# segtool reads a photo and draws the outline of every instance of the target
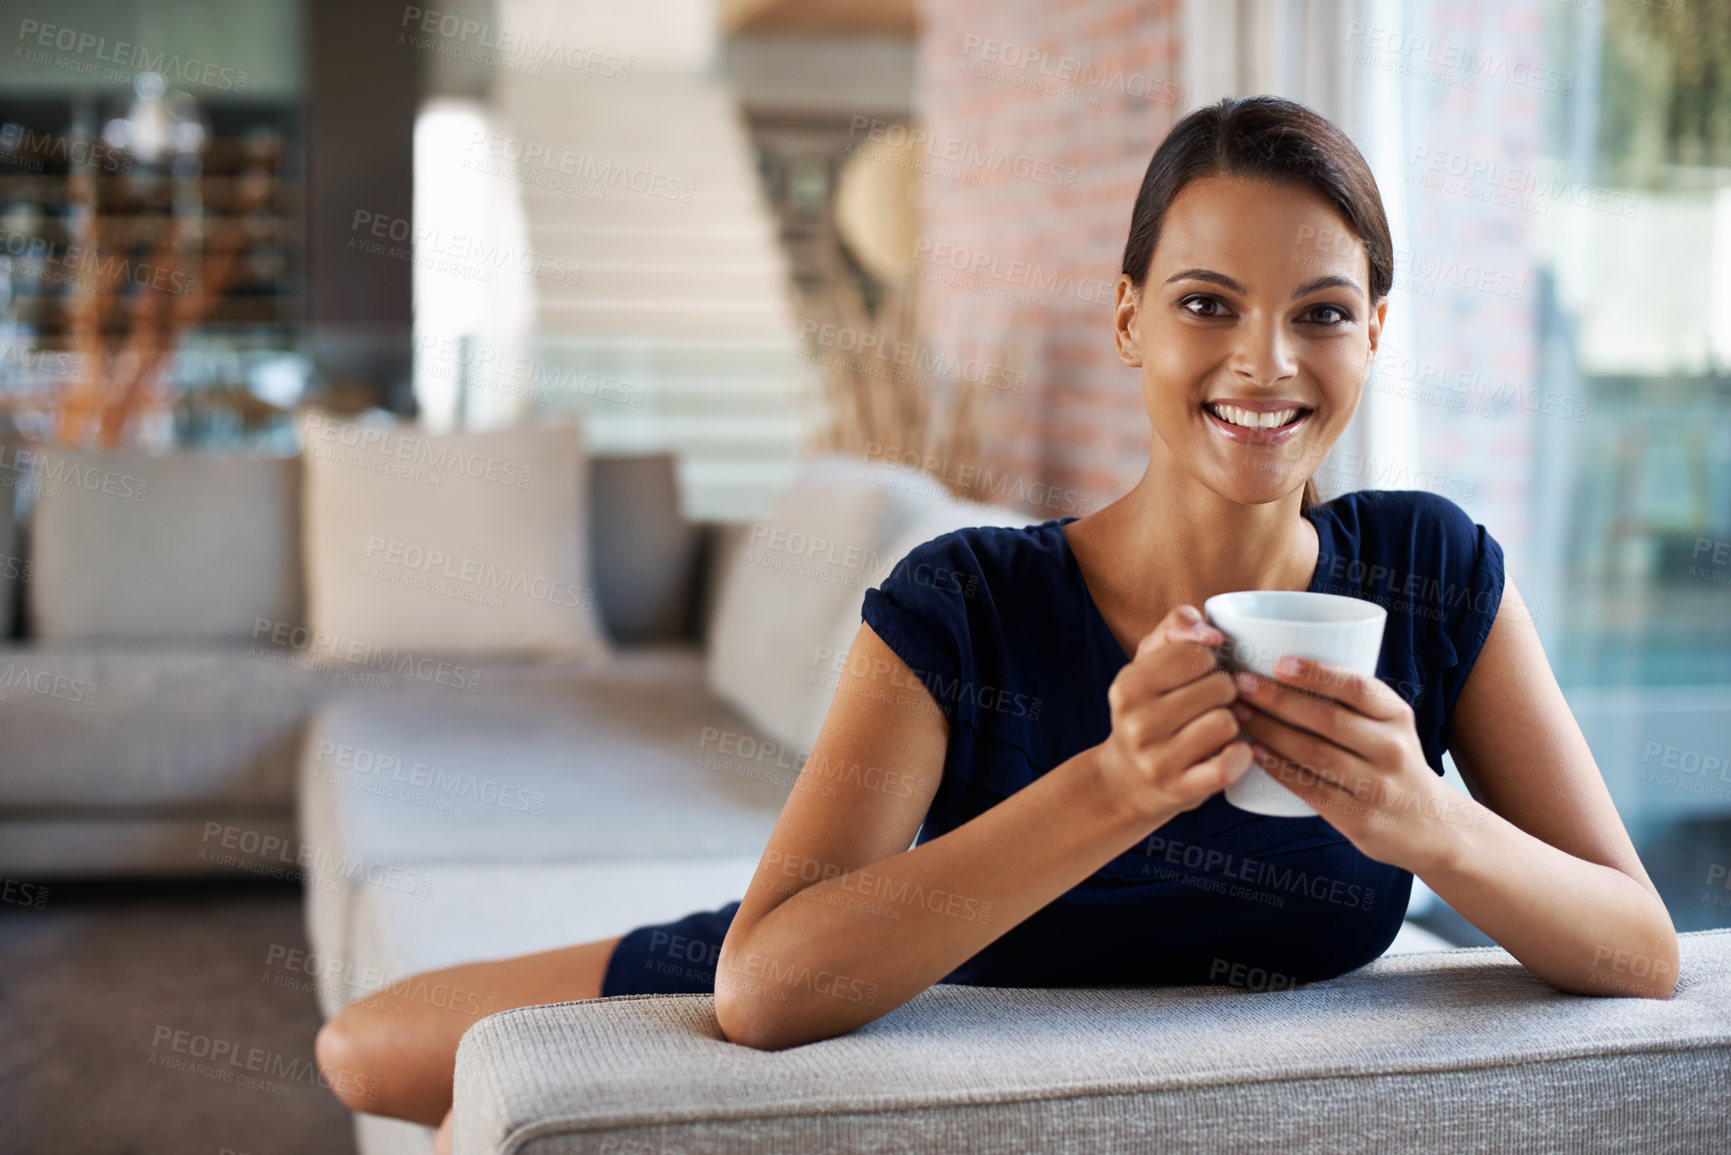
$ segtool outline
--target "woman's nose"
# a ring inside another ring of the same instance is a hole
[[[1290,336],[1278,321],[1272,319],[1264,321],[1253,321],[1237,327],[1236,341],[1231,364],[1232,369],[1248,382],[1260,385],[1267,385],[1292,378],[1296,373],[1296,357]]]

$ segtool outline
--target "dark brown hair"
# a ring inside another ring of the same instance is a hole
[[[1168,210],[1179,192],[1193,180],[1216,176],[1232,176],[1312,187],[1333,204],[1366,248],[1369,267],[1369,294],[1373,304],[1386,297],[1393,283],[1393,246],[1380,193],[1370,168],[1352,141],[1334,124],[1305,105],[1273,95],[1227,98],[1182,117],[1160,144],[1148,166],[1135,202],[1121,270],[1141,290]],[[1306,481],[1301,508],[1307,511],[1319,502],[1314,476]]]

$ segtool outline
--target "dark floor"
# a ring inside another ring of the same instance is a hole
[[[350,1115],[318,1081],[311,1044],[321,1020],[314,996],[283,962],[289,950],[306,950],[299,887],[247,881],[79,886],[50,884],[41,909],[0,902],[0,1155],[349,1155],[354,1151]]]

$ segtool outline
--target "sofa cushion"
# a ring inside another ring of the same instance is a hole
[[[408,975],[475,961],[526,954],[618,936],[638,927],[674,921],[692,912],[717,908],[744,897],[762,854],[585,862],[441,864],[421,868],[428,884],[424,895],[418,887],[371,885],[355,888],[353,937],[346,956],[319,957],[313,964],[316,994],[326,1014]],[[1450,949],[1446,941],[1410,923],[1404,923],[1387,955]]]
[[[1731,930],[1684,934],[1678,991],[1669,1001],[1560,994],[1496,947],[1385,957],[1349,974],[1296,989],[1250,991],[1229,986],[1078,989],[933,987],[873,1023],[845,1035],[772,1053],[728,1044],[717,1027],[711,995],[672,995],[612,998],[517,1009],[481,1020],[461,1040],[455,1082],[456,1151],[529,1155],[625,1150],[864,1152],[946,1150],[1217,1152],[1723,1150],[1731,1093]]]
[[[308,416],[302,422],[308,620],[323,654],[343,659],[377,650],[434,653],[539,652],[604,659],[608,648],[598,620],[588,548],[587,472],[580,426],[565,424],[442,436],[424,434],[410,427]]]
[[[587,862],[444,864],[428,868],[430,883],[424,896],[411,889],[365,886],[356,895],[356,927],[351,951],[346,959],[321,959],[317,969],[326,976],[316,991],[326,1012],[406,976],[469,962],[533,953],[616,936],[643,925],[673,921],[697,910],[712,909],[742,898],[755,871],[760,854]]]
[[[741,855],[584,862],[441,864],[422,867],[415,877],[427,880],[424,895],[419,887],[368,885],[355,888],[353,931],[346,956],[319,957],[312,964],[316,994],[326,1015],[407,975],[476,961],[515,956],[618,936],[638,927],[674,921],[692,912],[720,907],[744,897],[762,853]],[[1448,942],[1410,923],[1404,923],[1386,955],[1449,950]]]
[[[119,808],[164,812],[202,807],[270,806],[285,814],[290,805],[301,731],[320,703],[349,684],[239,646],[78,643],[0,647],[0,734],[6,773],[0,775],[0,815],[34,809],[97,814]]]
[[[433,1155],[436,1132],[434,1128],[385,1116],[358,1113],[354,1116],[355,1150],[361,1155]]]
[[[155,814],[144,808],[81,811],[67,810],[18,817],[0,809],[0,876],[24,879],[226,876],[269,877],[293,882],[299,875],[271,857],[233,852],[222,845],[225,840],[237,843],[243,834],[250,845],[290,846],[294,839],[293,809],[286,802],[270,808],[224,808],[205,805],[189,815]]]
[[[301,592],[298,535],[300,468],[298,459],[189,453],[154,456],[132,452],[101,453],[34,449],[31,487],[37,498],[30,525],[32,579],[28,584],[30,633],[36,639],[241,639],[249,637],[258,618],[300,622]]]
[[[302,836],[311,860],[307,890],[309,930],[316,950],[346,958],[358,891],[370,869],[411,868],[437,882],[439,864],[608,861],[760,854],[798,769],[704,686],[701,657],[692,646],[621,647],[606,665],[553,677],[537,672],[495,677],[476,695],[423,695],[415,700],[354,696],[321,712],[302,746],[298,798]]]
[[[1013,510],[935,497],[912,526],[878,555],[876,565],[857,589],[850,589],[832,625],[828,644],[813,652],[805,677],[814,684],[806,700],[806,714],[798,738],[801,750],[812,749],[833,701],[848,653],[862,623],[865,588],[878,587],[900,561],[917,546],[959,528],[983,525],[1023,526],[1030,523],[1030,518]],[[931,575],[931,580],[964,581],[968,575]]]
[[[903,469],[837,456],[821,456],[805,460],[768,518],[724,536],[715,607],[709,624],[707,678],[715,693],[738,708],[768,734],[790,747],[805,747],[818,687],[811,674],[814,657],[830,643],[851,601],[861,600],[889,544],[915,523],[949,501],[934,486],[911,483]]]
[[[862,465],[848,459],[821,457],[805,461],[766,519],[750,524],[722,570],[709,640],[706,670],[709,687],[781,743],[798,746],[811,696],[807,678],[814,649],[828,641],[831,624],[854,584],[860,587],[891,532],[886,525],[892,513],[887,491],[860,481]]]

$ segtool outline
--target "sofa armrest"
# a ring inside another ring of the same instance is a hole
[[[1225,986],[1066,989],[935,986],[887,1016],[847,1035],[779,1052],[758,1052],[723,1040],[708,995],[627,996],[514,1010],[482,1019],[461,1040],[455,1079],[457,1155],[629,1152],[911,1151],[1164,1151],[1723,1150],[1731,1097],[1731,929],[1682,935],[1682,972],[1671,1000],[1568,995],[1552,989],[1496,946],[1386,957],[1331,981],[1261,994]]]

